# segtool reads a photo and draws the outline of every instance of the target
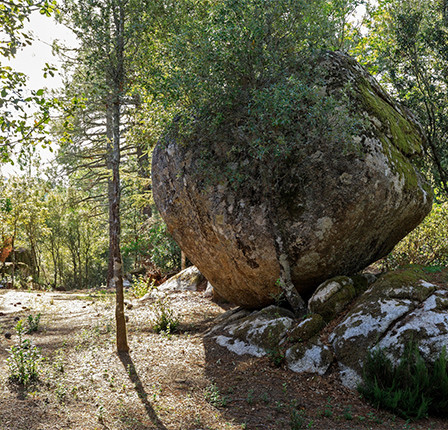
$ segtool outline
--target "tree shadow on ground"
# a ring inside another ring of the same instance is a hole
[[[167,430],[163,423],[162,423],[148,400],[148,395],[145,390],[140,378],[136,371],[135,366],[131,357],[128,352],[119,352],[118,356],[131,380],[135,387],[137,394],[143,405],[149,418],[153,423],[159,430]]]

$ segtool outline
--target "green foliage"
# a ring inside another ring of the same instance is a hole
[[[150,259],[153,264],[164,272],[176,270],[180,270],[180,263],[181,255],[180,248],[171,236],[168,231],[166,224],[161,219],[159,215],[154,216],[151,224],[146,232]]]
[[[266,350],[267,355],[269,358],[272,364],[276,367],[281,367],[285,361],[285,354],[283,350],[278,345],[274,345],[273,347]]]
[[[152,326],[153,330],[157,333],[164,333],[169,335],[174,332],[177,328],[179,324],[179,319],[175,314],[173,309],[171,308],[167,299],[157,299],[152,308],[154,315],[152,322]]]
[[[204,396],[207,401],[212,405],[216,407],[226,407],[227,405],[228,400],[226,396],[222,396],[220,392],[219,388],[216,383],[213,383],[206,387]]]
[[[291,408],[290,413],[290,429],[293,430],[300,430],[304,428],[305,424],[304,412],[303,411],[299,411],[295,408]]]
[[[29,339],[24,339],[22,335],[26,332],[21,319],[15,327],[19,340],[18,344],[11,347],[7,362],[10,374],[10,380],[26,386],[38,379],[39,375],[39,363],[41,362],[42,358],[40,351]]]
[[[28,329],[26,331],[27,334],[31,334],[38,331],[39,327],[40,320],[41,316],[41,313],[39,313],[34,317],[31,315],[29,315],[27,321],[28,325]]]
[[[260,174],[257,169],[268,164],[273,177],[278,172],[293,175],[293,161],[325,142],[343,151],[358,125],[344,107],[344,103],[321,92],[321,74],[313,55],[321,50],[335,46],[339,27],[334,12],[340,5],[318,0],[308,2],[288,0],[275,1],[253,0],[225,0],[211,4],[207,2],[194,8],[190,18],[183,19],[170,45],[172,56],[171,84],[179,94],[179,114],[173,124],[173,133],[183,144],[193,146],[198,154],[197,171],[208,182],[216,183],[225,178],[236,186],[243,181],[260,185]],[[219,150],[212,144],[216,141],[220,143]],[[262,181],[269,182],[269,178],[261,177]]]
[[[0,60],[0,164],[11,160],[13,150],[20,147],[17,153],[19,161],[26,156],[27,147],[19,144],[30,144],[35,145],[39,143],[46,145],[49,141],[46,131],[46,125],[49,121],[49,110],[57,105],[57,101],[44,98],[44,89],[25,91],[25,87],[27,78],[25,74],[14,70],[10,67],[2,65]],[[2,37],[0,41],[0,58],[13,58],[21,47],[32,44],[33,39],[32,35],[24,30],[24,23],[29,20],[30,13],[37,11],[44,15],[49,16],[56,12],[56,0],[35,1],[31,0],[10,0],[6,2],[0,2],[0,27],[2,31]],[[53,74],[54,69],[46,64],[47,69],[46,73]],[[30,113],[32,107],[36,113]]]
[[[429,266],[434,266],[431,270],[436,271],[438,266],[448,266],[448,244],[446,240],[448,233],[448,203],[443,203],[435,203],[431,212],[418,227],[406,236],[403,240],[398,243],[391,254],[387,257],[385,262],[389,267],[394,268],[411,264],[415,264]]]
[[[402,358],[398,365],[395,367],[382,349],[375,349],[368,354],[363,371],[363,381],[358,387],[358,391],[370,402],[375,406],[387,409],[407,419],[419,419],[428,415],[446,415],[448,403],[448,387],[447,356],[445,347],[433,365],[427,365],[420,353],[416,343],[411,342],[406,345]]]
[[[130,291],[136,298],[140,298],[144,296],[150,291],[154,288],[154,281],[152,282],[144,276],[139,276],[134,278]]]

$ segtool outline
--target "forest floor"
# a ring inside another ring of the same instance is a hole
[[[135,299],[126,299],[134,305],[127,310],[130,353],[118,355],[115,351],[114,294],[102,291],[51,292],[0,290],[0,430],[47,430],[65,429],[82,430],[125,429],[134,430],[153,429],[166,430],[308,429],[448,429],[448,421],[429,419],[409,423],[390,414],[372,408],[361,399],[358,393],[347,389],[340,384],[335,367],[324,377],[294,373],[285,368],[275,368],[268,358],[238,356],[219,346],[206,333],[214,324],[214,319],[226,310],[204,297],[202,293],[185,292],[170,295],[171,306],[180,318],[178,332],[168,335],[157,334],[151,329],[152,309],[150,304],[142,304]],[[41,318],[38,331],[26,336],[40,348],[43,358],[39,380],[25,389],[10,381],[7,360],[10,349],[19,340],[14,329],[18,319],[39,314]]]

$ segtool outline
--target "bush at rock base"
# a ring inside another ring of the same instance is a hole
[[[447,415],[448,397],[447,351],[443,349],[439,357],[433,365],[428,365],[422,357],[417,344],[411,342],[406,345],[402,359],[398,365],[394,366],[383,349],[375,349],[369,353],[363,369],[363,380],[357,390],[370,402],[376,407],[387,409],[407,419],[419,419],[431,415]]]
[[[448,242],[446,239],[448,236],[448,201],[441,203],[435,203],[431,212],[419,226],[398,243],[393,251],[386,257],[382,263],[388,268],[395,268],[410,264],[414,264],[436,266],[440,265],[444,266],[448,265]]]

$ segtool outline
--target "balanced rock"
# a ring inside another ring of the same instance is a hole
[[[189,258],[213,286],[219,296],[247,308],[257,308],[274,302],[281,291],[277,281],[281,274],[287,274],[300,294],[308,298],[322,282],[335,276],[354,274],[390,252],[396,243],[420,223],[432,207],[432,191],[410,160],[422,154],[423,137],[418,124],[412,115],[392,100],[372,77],[351,57],[338,53],[329,53],[318,63],[327,76],[320,89],[324,95],[339,100],[341,110],[352,116],[357,129],[348,142],[336,144],[322,137],[317,144],[305,145],[297,157],[283,161],[276,159],[276,165],[263,165],[250,158],[229,162],[230,144],[218,136],[209,151],[222,161],[222,172],[232,172],[227,179],[221,174],[216,181],[206,181],[198,172],[205,168],[200,149],[193,143],[181,143],[173,136],[158,143],[153,153],[152,171],[154,200],[172,235]],[[245,145],[251,136],[240,136],[236,126],[234,145]],[[252,181],[243,180],[235,187],[236,172],[248,175]]]

